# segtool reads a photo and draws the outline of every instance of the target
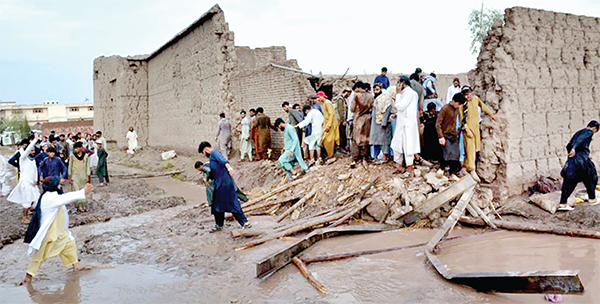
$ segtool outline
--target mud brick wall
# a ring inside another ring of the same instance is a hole
[[[130,126],[134,127],[138,135],[139,142],[143,145],[147,143],[148,135],[148,116],[147,112],[148,94],[148,64],[144,61],[116,56],[100,57],[94,60],[94,126],[95,130],[101,130],[107,140],[115,141],[120,146],[126,145],[126,133]]]
[[[277,47],[250,49],[245,47],[236,47],[236,51],[238,63],[234,74],[231,80],[231,88],[234,92],[235,110],[233,117],[239,117],[239,113],[242,109],[246,111],[260,107],[264,108],[265,114],[271,118],[273,124],[277,118],[282,118],[287,121],[287,115],[280,105],[287,100],[291,105],[297,103],[301,104],[307,100],[309,95],[315,93],[306,76],[298,73],[273,67],[268,64],[273,63],[299,70],[296,60],[286,60],[286,52],[284,47]],[[272,148],[277,149],[283,147],[282,132],[272,132]]]
[[[271,67],[270,62],[299,69],[295,60],[287,60],[285,47],[251,48],[234,46],[234,33],[229,30],[222,10],[216,4],[195,22],[178,34],[152,54],[125,58],[117,56],[97,58],[94,63],[95,128],[105,132],[107,140],[114,141],[120,146],[126,145],[125,134],[130,124],[137,130],[141,145],[148,145],[158,148],[175,149],[180,153],[196,155],[198,144],[202,141],[215,142],[219,113],[224,112],[234,127],[239,123],[239,111],[262,106],[267,114],[274,119],[284,114],[280,106],[282,101],[298,102],[306,100],[308,93],[314,93],[307,78],[300,74]],[[275,147],[281,147],[281,138],[274,134]],[[238,149],[237,135],[233,137],[233,148]]]
[[[505,25],[497,22],[483,42],[476,69],[469,73],[469,82],[476,87],[477,94],[499,113],[500,122],[496,123],[485,117],[482,126],[482,149],[478,166],[478,172],[485,182],[492,183],[496,198],[502,200],[512,195],[520,194],[529,187],[541,176],[560,177],[560,171],[567,157],[566,145],[573,134],[584,127],[591,119],[597,119],[600,108],[600,19],[519,7],[505,10]],[[600,140],[596,139],[591,143],[592,158],[600,157]]]
[[[228,26],[224,19],[223,12],[219,9],[201,25],[153,57],[149,59],[148,85],[149,89],[148,113],[149,125],[149,144],[153,146],[183,150],[190,152],[197,151],[198,144],[204,140],[214,142],[219,113],[226,112],[231,98],[226,95],[228,79],[227,62],[230,58],[230,53],[234,52],[233,33],[228,31]]]

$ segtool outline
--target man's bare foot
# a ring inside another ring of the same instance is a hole
[[[25,216],[24,215],[21,219],[22,224],[27,225],[31,222],[30,221],[29,217]]]
[[[73,265],[73,271],[84,271],[93,269],[93,267],[88,265],[89,266],[82,266],[78,263],[74,264]]]
[[[24,279],[21,283],[20,285],[26,285],[30,284],[32,280],[32,276],[31,275],[27,273]]]

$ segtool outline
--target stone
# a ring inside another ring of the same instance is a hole
[[[417,191],[409,191],[405,194],[401,196],[404,201],[404,205],[410,205],[414,208],[416,208],[422,205],[427,199],[425,195]]]
[[[370,204],[366,207],[366,210],[370,216],[372,216],[376,221],[380,221],[387,214],[389,210],[386,204],[383,199],[379,198],[374,198]]]
[[[448,184],[448,178],[445,176],[440,176],[434,172],[429,172],[431,173],[428,173],[424,176],[425,180],[434,190],[439,191],[441,187]]]

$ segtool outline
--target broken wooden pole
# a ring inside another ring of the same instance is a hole
[[[473,202],[469,202],[469,203],[467,206],[468,209],[470,207],[469,211],[470,213],[472,209],[475,213],[473,213],[474,216],[478,216],[486,222],[491,228],[495,229],[499,228],[492,222],[492,220],[487,217],[487,216],[477,205],[472,203]]]
[[[508,221],[502,220],[491,220],[498,227],[503,229],[527,232],[547,233],[566,236],[600,239],[600,232],[586,229],[580,229],[533,223]],[[459,221],[464,224],[478,226],[484,226],[485,222],[478,219],[466,217],[461,217]]]
[[[309,282],[313,287],[314,287],[320,292],[324,294],[327,294],[327,288],[321,283],[318,280],[317,281],[309,270],[306,264],[303,262],[297,257],[293,257],[292,260],[296,266],[302,274]]]
[[[303,204],[309,199],[315,195],[318,189],[316,188],[315,188],[293,205],[280,215],[276,220],[276,222],[280,222],[286,217]]]
[[[299,232],[312,227],[321,225],[338,220],[354,210],[343,212],[327,216],[321,216],[295,226],[288,228],[285,230],[266,235],[260,239],[254,240],[240,246],[235,247],[234,250],[238,251],[253,247],[275,239]]]
[[[370,204],[371,204],[372,200],[371,199],[367,199],[362,202],[361,202],[359,206],[355,207],[349,212],[345,215],[331,224],[328,228],[333,228],[343,223],[352,217]]]
[[[263,208],[270,207],[281,204],[287,203],[291,201],[297,200],[301,197],[299,195],[295,195],[293,196],[284,198],[279,200],[262,202],[262,203],[251,205],[253,206],[243,207],[243,211],[245,212],[249,212],[257,210]]]
[[[146,173],[124,174],[111,174],[110,177],[118,178],[123,179],[130,179],[147,178],[160,177],[167,176],[171,176],[176,174],[180,174],[186,172],[183,170],[178,170],[174,171],[161,172],[151,173]]]
[[[307,264],[319,262],[324,262],[342,260],[366,255],[370,255],[388,252],[399,251],[421,247],[426,245],[427,241],[422,243],[388,248],[369,250],[353,252],[338,254],[325,255],[312,257],[308,256],[304,256],[300,257],[303,262]],[[447,240],[451,240],[474,236],[498,231],[485,230],[483,231],[465,235],[461,235],[447,238]]]
[[[290,263],[292,258],[311,246],[320,240],[340,235],[366,233],[380,232],[390,228],[385,225],[352,225],[333,228],[326,228],[315,230],[300,240],[299,240],[283,249],[266,257],[256,264],[256,276],[259,278],[263,278],[268,276]]]
[[[308,176],[299,179],[292,182],[288,183],[273,190],[257,198],[249,200],[249,201],[242,204],[242,208],[245,208],[259,203],[267,199],[288,189],[304,182],[308,180]]]
[[[421,205],[417,207],[412,211],[407,213],[400,217],[400,220],[406,224],[407,226],[415,222],[428,216],[432,212],[446,203],[452,200],[460,195],[468,189],[476,185],[477,184],[470,175],[466,175],[450,187],[434,196]]]
[[[437,246],[442,240],[453,228],[465,210],[467,205],[472,197],[474,192],[474,186],[472,186],[464,192],[459,201],[453,209],[452,212],[443,225],[442,228],[437,231],[435,235],[431,238],[426,247],[430,251],[434,251]]]

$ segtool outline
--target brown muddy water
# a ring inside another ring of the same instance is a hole
[[[444,281],[426,261],[421,248],[365,256],[341,261],[309,264],[310,271],[330,290],[328,294],[322,295],[309,285],[292,264],[264,280],[254,278],[253,263],[265,254],[286,243],[267,244],[268,250],[260,248],[239,252],[241,265],[228,270],[232,280],[224,280],[217,274],[210,276],[185,275],[173,268],[169,269],[159,266],[121,264],[76,274],[66,270],[50,273],[34,282],[33,289],[6,283],[0,285],[0,302],[5,303],[546,303],[541,294],[487,294],[475,292],[469,288]],[[469,236],[443,243],[440,257],[452,270],[469,271],[539,270],[580,269],[580,277],[587,291],[582,295],[564,295],[564,303],[600,303],[600,243],[596,240],[503,231]],[[340,237],[322,241],[305,251],[307,255],[327,254],[414,244],[426,241],[434,234],[432,230],[406,230],[383,233]],[[477,230],[456,228],[452,236],[472,234]],[[207,252],[218,254],[223,248],[207,248]]]
[[[227,230],[233,229],[234,224],[229,224],[223,233],[207,233],[211,217],[196,204],[205,202],[204,189],[199,186],[166,178],[155,178],[147,182],[175,195],[185,197],[189,204],[162,210],[157,210],[73,228],[84,265],[100,265],[97,269],[76,274],[62,266],[58,258],[52,258],[43,265],[31,288],[15,285],[23,276],[29,259],[25,256],[26,246],[21,242],[5,246],[0,252],[0,303],[437,303],[546,303],[542,294],[491,294],[479,293],[467,287],[447,282],[428,264],[421,248],[365,256],[339,261],[309,264],[309,268],[314,275],[330,291],[324,296],[311,286],[292,264],[266,279],[255,279],[255,263],[264,257],[288,245],[294,238],[278,240],[240,252],[233,251],[233,246],[244,241],[232,240]],[[582,295],[564,295],[564,303],[600,303],[600,244],[598,240],[548,235],[501,231],[478,234],[481,230],[456,228],[450,236],[466,235],[462,238],[443,242],[439,257],[453,271],[561,270],[578,269],[586,292]],[[338,237],[319,242],[303,253],[312,256],[411,245],[428,241],[436,231],[427,229],[415,230],[404,229],[381,233]],[[270,217],[251,217],[257,227],[273,224]]]

